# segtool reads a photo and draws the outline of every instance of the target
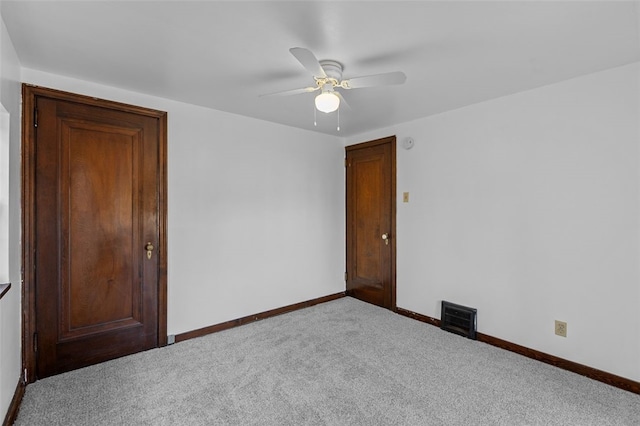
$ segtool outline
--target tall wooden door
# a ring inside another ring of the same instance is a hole
[[[161,286],[159,246],[164,245],[161,234],[163,215],[163,150],[161,146],[164,114],[140,110],[53,93],[42,93],[33,95],[34,180],[33,184],[33,244],[35,332],[33,345],[35,352],[37,377],[41,378],[159,346],[164,297]]]
[[[395,292],[395,151],[396,141],[394,136],[365,143],[346,147],[346,185],[347,231],[347,294],[357,298],[392,310],[396,309]]]

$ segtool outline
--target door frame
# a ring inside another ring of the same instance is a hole
[[[346,156],[348,151],[372,147],[379,145],[389,144],[391,151],[390,171],[391,181],[391,196],[390,204],[391,208],[390,241],[390,288],[389,290],[391,294],[389,296],[390,304],[387,308],[394,312],[397,312],[396,297],[396,211],[397,203],[396,196],[397,192],[396,185],[396,136],[395,135],[347,146],[345,148],[345,164],[346,162]],[[350,226],[349,221],[349,215],[346,209],[348,204],[345,198],[346,232],[348,235]],[[349,258],[347,254],[345,262],[348,262]],[[345,185],[347,185],[346,174],[345,172]],[[345,197],[347,196],[346,192],[349,188],[345,188]],[[346,269],[349,270],[349,265],[346,263]],[[346,234],[345,236],[345,244],[346,242]],[[347,245],[346,250],[349,250]]]
[[[22,88],[22,183],[21,187],[22,229],[22,352],[23,380],[25,384],[35,382],[36,360],[34,336],[36,332],[35,265],[35,220],[36,216],[35,205],[35,179],[36,175],[35,150],[36,126],[37,115],[35,108],[37,97],[44,97],[143,115],[157,119],[159,144],[158,161],[158,174],[157,178],[159,186],[158,203],[158,305],[157,309],[158,315],[158,347],[167,346],[167,112],[135,106],[23,83]]]

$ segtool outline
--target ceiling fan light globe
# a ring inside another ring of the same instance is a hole
[[[327,113],[333,112],[337,110],[339,106],[340,102],[340,98],[333,93],[328,92],[324,92],[315,97],[315,105],[318,110],[322,112]]]

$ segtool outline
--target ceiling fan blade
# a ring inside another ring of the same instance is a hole
[[[341,86],[346,89],[351,89],[368,87],[403,84],[406,80],[406,76],[403,72],[397,71],[393,72],[352,78],[343,81]]]
[[[308,93],[313,92],[320,89],[320,87],[308,87],[304,88],[296,89],[272,93],[259,95],[259,97],[280,96],[296,95],[297,94]]]
[[[343,96],[337,91],[332,92],[335,93],[338,97],[340,99],[340,103],[339,107],[342,108],[344,107],[345,109],[350,111],[352,109]]]
[[[309,50],[305,48],[297,47],[289,49],[293,56],[315,77],[326,77],[326,73],[313,53]]]

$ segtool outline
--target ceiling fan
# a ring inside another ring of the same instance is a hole
[[[369,87],[402,84],[406,81],[406,75],[400,71],[357,77],[342,80],[343,65],[335,60],[325,60],[319,61],[310,50],[300,47],[289,48],[291,53],[312,75],[315,83],[313,86],[273,93],[260,96],[285,96],[318,91],[322,92],[315,97],[315,105],[318,111],[328,113],[336,111],[341,104],[348,106],[343,97],[336,89],[346,89],[346,90]]]

